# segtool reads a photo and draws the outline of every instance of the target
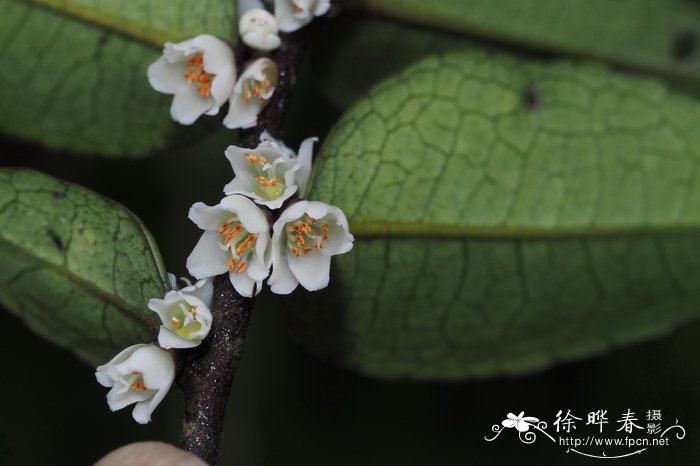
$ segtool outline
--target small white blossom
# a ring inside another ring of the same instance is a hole
[[[268,219],[258,206],[244,196],[232,195],[225,197],[217,206],[208,206],[200,202],[193,205],[189,212],[189,217],[197,226],[205,231],[187,260],[186,264],[190,274],[199,279],[216,276],[228,271],[230,280],[237,292],[245,297],[252,297],[254,286],[257,294],[262,289],[262,281],[269,275],[270,263],[270,231]]]
[[[107,396],[108,405],[113,412],[136,402],[132,414],[134,419],[141,424],[149,423],[151,414],[167,393],[173,381],[175,374],[173,358],[167,351],[150,344],[138,344],[126,348],[106,364],[97,367],[95,375],[98,382],[105,387],[112,387]]]
[[[275,0],[275,15],[278,21],[280,30],[284,32],[291,32],[295,31],[311,22],[315,16],[320,16],[326,13],[330,7],[330,0]]]
[[[279,47],[281,43],[279,36],[279,29],[277,20],[274,15],[261,8],[253,8],[242,15],[239,22],[239,33],[245,44],[254,49],[262,51],[270,51]]]
[[[268,281],[272,291],[279,294],[289,294],[300,284],[309,291],[318,290],[328,286],[331,256],[348,252],[352,249],[354,239],[348,230],[348,223],[344,214],[338,207],[314,201],[300,201],[285,209],[273,226],[272,247],[272,273]]]
[[[213,320],[210,308],[213,296],[213,286],[210,279],[205,279],[179,290],[173,290],[168,292],[163,299],[153,298],[149,300],[148,307],[159,315],[162,322],[158,337],[158,342],[161,347],[166,349],[175,348],[191,348],[199,345],[208,334]]]
[[[317,138],[309,138],[303,141],[300,147],[298,157],[283,144],[271,138],[267,133],[263,133],[260,143],[256,149],[248,149],[235,146],[229,146],[224,153],[231,164],[234,174],[234,179],[224,187],[224,193],[229,194],[242,194],[252,198],[257,203],[266,206],[271,209],[277,209],[289,198],[296,193],[303,195],[307,187],[311,171],[313,145]]]
[[[273,94],[279,79],[279,70],[275,62],[267,58],[260,58],[251,63],[245,70],[235,84],[229,102],[229,111],[223,122],[226,127],[230,129],[253,127],[257,122],[257,116],[268,103]]]
[[[229,44],[211,35],[204,34],[180,43],[165,42],[163,56],[150,65],[147,72],[150,84],[156,91],[174,95],[170,111],[172,118],[181,124],[190,125],[203,114],[216,115],[221,107],[230,98],[236,79],[236,70],[233,52]]]

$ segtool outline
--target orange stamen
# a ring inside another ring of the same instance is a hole
[[[235,271],[237,272],[235,273],[239,273],[246,269],[247,265],[247,263],[245,262],[240,262]]]
[[[244,153],[245,157],[249,160],[250,163],[254,165],[257,163],[258,159],[253,153]]]
[[[142,391],[146,390],[146,387],[144,382],[135,382],[131,385],[131,389],[137,391]]]

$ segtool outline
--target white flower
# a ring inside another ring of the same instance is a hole
[[[272,273],[268,281],[272,291],[279,294],[289,294],[300,284],[309,291],[314,291],[328,286],[331,256],[345,253],[352,249],[354,237],[348,232],[348,222],[343,212],[337,207],[314,201],[300,201],[285,209],[273,226],[272,247]]]
[[[262,281],[269,275],[270,263],[270,242],[269,223],[264,213],[251,200],[239,195],[226,196],[217,206],[208,206],[200,202],[193,205],[189,212],[189,217],[197,226],[205,231],[187,260],[186,264],[190,274],[199,279],[216,276],[228,271],[231,283],[241,296],[252,297],[254,286],[257,294],[262,289]]]
[[[275,62],[267,58],[260,58],[249,65],[241,75],[234,87],[229,102],[229,111],[223,122],[226,127],[231,129],[252,127],[256,124],[258,115],[267,104],[272,96],[279,79],[279,70]]]
[[[170,353],[153,345],[147,344],[137,344],[127,348],[114,357],[109,363],[97,367],[95,374],[98,382],[105,387],[112,387],[107,396],[108,405],[113,412],[136,402],[132,414],[135,420],[141,424],[149,423],[151,414],[167,393],[173,381],[175,374],[174,362]]]
[[[520,412],[518,416],[508,412],[506,420],[502,421],[502,425],[507,428],[511,428],[515,427],[519,432],[527,432],[530,426],[536,424],[540,419],[533,417],[525,417],[524,412]]]
[[[254,49],[262,51],[270,51],[280,47],[281,41],[278,35],[279,31],[278,22],[274,15],[263,9],[259,8],[253,8],[242,15],[239,22],[239,33],[245,44]]]
[[[174,95],[170,111],[172,118],[179,123],[186,125],[192,124],[202,114],[215,115],[230,96],[236,79],[236,69],[233,51],[227,42],[207,34],[203,34],[189,40],[178,43],[165,42],[163,56],[150,65],[147,72],[150,84],[156,91]]]
[[[149,300],[148,307],[159,315],[162,322],[158,337],[158,342],[161,347],[166,349],[175,348],[191,348],[197,346],[209,333],[213,319],[210,308],[213,296],[213,286],[210,279],[205,279],[179,290],[169,291],[163,299],[153,298]]]
[[[284,32],[291,32],[295,31],[311,22],[314,16],[320,16],[326,13],[330,7],[330,0],[275,0],[275,15],[278,21],[280,30]]]
[[[234,179],[224,187],[224,193],[229,194],[243,194],[251,198],[257,203],[266,206],[271,209],[277,209],[289,198],[296,193],[303,195],[306,190],[311,171],[313,145],[317,138],[308,138],[301,143],[298,157],[283,144],[271,138],[267,133],[263,133],[260,143],[256,149],[248,149],[235,146],[229,146],[224,153],[231,164],[234,174]]]

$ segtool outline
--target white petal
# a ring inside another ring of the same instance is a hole
[[[155,298],[151,298],[148,303],[148,308],[153,311],[157,313],[160,319],[163,323],[167,322],[169,318],[168,313],[168,309],[170,305],[168,301],[161,299]]]
[[[509,419],[507,420],[502,421],[502,425],[507,428],[513,428],[516,424],[517,421]]]
[[[269,234],[266,232],[264,233],[260,233],[255,244],[255,252],[253,258],[249,262],[247,272],[252,279],[259,280],[263,280],[268,277],[270,270],[269,256],[270,240]]]
[[[164,56],[162,56],[147,68],[147,74],[151,87],[156,91],[167,94],[175,94],[181,85],[186,82],[183,76],[186,66],[183,62],[172,63]]]
[[[195,297],[201,301],[207,308],[211,307],[212,302],[213,298],[213,284],[211,279],[207,278],[199,281],[193,285],[187,287],[181,290],[182,294],[189,295]]]
[[[238,93],[234,93],[229,100],[229,110],[222,123],[229,129],[245,129],[254,126],[257,122],[257,116],[267,102],[262,102],[257,99],[252,99],[247,102],[243,99],[242,95]]]
[[[133,403],[139,402],[149,398],[152,396],[153,392],[148,390],[140,391],[129,390],[120,394],[117,387],[114,387],[107,395],[107,402],[111,411],[117,411]]]
[[[225,209],[236,212],[243,227],[250,233],[261,233],[268,232],[270,228],[267,218],[263,212],[256,204],[246,197],[238,195],[231,195],[223,199],[220,205]]]
[[[280,238],[281,233],[283,228],[286,223],[299,219],[305,214],[310,201],[299,201],[287,207],[280,215],[278,219],[273,226],[273,242],[276,238]],[[321,218],[324,216],[322,215],[315,218]]]
[[[206,72],[211,74],[218,75],[223,73],[230,72],[232,65],[235,74],[235,63],[233,50],[228,43],[214,36],[207,34],[203,34],[193,38],[190,42],[193,51],[197,50],[202,51],[204,60],[203,65]]]
[[[329,216],[325,218],[327,219],[329,228],[328,233],[328,239],[324,244],[323,253],[327,255],[334,255],[346,253],[352,249],[354,238],[346,229],[342,228],[342,226],[335,222],[335,217]]]
[[[124,363],[133,353],[140,349],[144,347],[149,346],[148,344],[138,344],[127,347],[110,360],[107,364],[103,365],[97,367],[97,371],[103,372],[106,371],[109,367]]]
[[[242,35],[243,41],[251,48],[262,51],[271,51],[277,49],[281,44],[281,40],[279,36],[275,34],[264,34],[257,31],[252,31]]]
[[[199,345],[202,341],[194,341],[185,339],[179,336],[173,332],[161,325],[158,336],[158,342],[159,346],[165,349],[178,348],[191,348]]]
[[[137,371],[142,373],[143,380],[147,389],[155,390],[164,387],[169,388],[171,382],[174,374],[174,363],[172,357],[168,352],[153,345],[148,345],[144,348],[140,348],[128,360],[131,371]]]
[[[315,16],[320,16],[324,14],[329,10],[330,6],[330,0],[318,0],[313,10],[314,17]]]
[[[173,290],[177,290],[178,288],[177,283],[177,279],[174,274],[173,274],[169,272],[167,274],[168,282],[170,283],[171,287]]]
[[[281,251],[280,242],[273,239],[272,254],[272,272],[268,280],[268,284],[272,292],[278,294],[289,294],[300,284],[291,271],[288,264],[286,255]]]
[[[187,82],[183,82],[176,92],[170,110],[171,116],[175,121],[184,125],[189,125],[206,112],[215,107],[215,103],[213,97],[204,97],[199,94],[195,86]]]
[[[249,276],[245,273],[241,273],[229,272],[229,277],[232,284],[234,288],[241,296],[246,297],[253,297],[253,288],[256,287],[256,294],[260,292],[262,287],[262,282],[254,280]]]
[[[312,138],[308,138],[303,141],[298,152],[299,168],[296,174],[296,183],[301,197],[304,197],[307,191],[308,183],[311,174],[313,154],[313,146],[314,142],[318,141],[318,138],[314,137]]]
[[[256,150],[248,150],[235,146],[229,146],[225,151],[225,156],[229,162],[236,178],[237,178],[243,175],[247,175],[249,181],[257,175],[253,164],[247,159],[246,154],[253,154],[255,157],[259,155]]]
[[[219,240],[220,236],[217,231],[209,231],[205,231],[192,252],[187,259],[186,264],[188,270],[191,275],[199,279],[216,276],[228,271],[227,264],[231,254],[219,246]]]
[[[297,30],[311,21],[312,18],[310,14],[306,19],[300,21],[294,11],[292,3],[290,0],[275,0],[275,15],[278,21],[280,31],[287,32],[292,32]]]
[[[326,287],[329,282],[330,264],[331,260],[330,256],[315,251],[309,254],[295,257],[287,251],[287,256],[289,267],[296,278],[303,287],[310,291],[315,291]]]

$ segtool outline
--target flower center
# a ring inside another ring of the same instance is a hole
[[[277,84],[279,73],[277,66],[271,63],[261,69],[262,79],[258,79],[255,77],[251,77],[245,80],[242,85],[242,96],[245,102],[250,102],[255,96],[261,104],[268,101],[272,95]]]
[[[197,306],[193,306],[183,300],[179,301],[168,309],[168,320],[171,326],[170,330],[179,336],[185,339],[190,339],[191,334],[200,330],[203,325],[196,319],[197,311]]]
[[[186,61],[187,67],[183,74],[184,78],[190,83],[197,85],[199,94],[205,97],[209,97],[211,94],[211,84],[214,76],[204,71],[203,60],[203,52],[199,52],[189,57]]]
[[[257,194],[268,200],[273,200],[283,194],[286,189],[286,185],[282,176],[277,175],[277,166],[285,160],[281,158],[276,159],[271,165],[263,155],[258,156],[249,152],[244,154],[248,160],[255,169],[257,176],[255,179],[257,182]]]
[[[137,371],[133,371],[129,376],[129,377],[124,380],[123,379],[124,387],[120,390],[120,394],[129,390],[138,391],[143,391],[148,389],[143,381],[143,377],[141,372]]]
[[[256,234],[251,234],[244,229],[237,216],[230,218],[220,226],[219,233],[223,239],[220,245],[224,250],[230,250],[232,257],[228,262],[227,266],[229,270],[239,274],[247,268],[247,259],[255,250]]]
[[[311,253],[315,250],[321,250],[324,246],[324,241],[328,240],[329,236],[329,225],[306,214],[297,221],[286,224],[287,244],[291,252],[297,257]]]

